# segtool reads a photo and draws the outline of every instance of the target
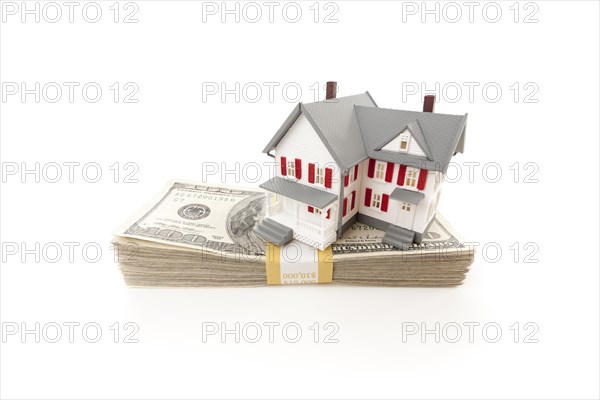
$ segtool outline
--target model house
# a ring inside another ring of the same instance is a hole
[[[336,99],[337,86],[335,82],[328,82],[326,100],[296,106],[264,150],[279,163],[276,176],[260,185],[267,193],[266,217],[255,230],[256,234],[265,240],[282,246],[293,238],[322,250],[334,242],[353,224],[358,221],[385,231],[384,243],[406,250],[412,243],[419,243],[435,215],[444,176],[452,156],[458,152],[463,152],[467,115],[438,114],[433,112],[435,100],[433,96],[425,96],[422,112],[378,108],[369,92]]]

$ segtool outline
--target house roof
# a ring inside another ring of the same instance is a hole
[[[369,92],[361,94],[306,104],[300,103],[295,107],[284,123],[267,145],[263,151],[268,152],[275,148],[299,115],[303,113],[311,124],[336,162],[342,169],[347,170],[366,158],[366,151],[357,118],[354,110],[354,106],[377,107]]]
[[[336,162],[344,172],[368,157],[390,162],[412,165],[427,169],[445,172],[452,155],[456,152],[462,152],[467,115],[462,116],[445,114],[395,110],[378,108],[369,92],[361,94],[306,104],[300,103],[295,107],[263,151],[267,153],[274,149],[300,115],[304,114]],[[410,130],[412,136],[424,152],[425,156],[419,156],[381,149],[406,129]]]
[[[445,172],[453,154],[457,151],[462,151],[462,146],[457,146],[463,135],[468,115],[455,115],[387,109],[370,107],[356,106],[355,109],[364,143],[367,156],[375,159],[407,165],[414,165],[420,168]],[[382,144],[387,144],[407,127],[426,155],[425,157],[406,153],[384,150]]]
[[[397,187],[392,192],[390,195],[391,198],[396,200],[403,201],[413,204],[417,205],[424,197],[424,193],[405,189]]]
[[[313,187],[295,182],[281,177],[274,177],[258,186],[264,189],[315,207],[321,209],[325,208],[337,199],[336,195],[332,193],[317,189]]]

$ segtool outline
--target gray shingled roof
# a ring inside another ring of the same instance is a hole
[[[369,157],[384,161],[413,165],[430,170],[445,172],[451,158],[455,152],[462,152],[467,114],[463,116],[444,114],[395,110],[378,108],[368,92],[361,94],[307,104],[299,103],[293,110],[263,151],[267,153],[274,149],[301,113],[305,115],[335,160],[345,172],[359,162]],[[406,153],[382,150],[384,146],[406,129],[409,130],[425,154],[425,157],[412,155]]]
[[[306,104],[304,106],[307,112],[307,118],[313,120],[320,130],[329,144],[340,160],[341,168],[348,169],[366,158],[365,153],[365,148],[360,129],[354,110],[354,106],[365,106],[370,109],[376,107],[375,103],[367,92],[362,94],[324,101]]]
[[[421,192],[413,191],[396,187],[389,196],[393,199],[407,202],[413,204],[417,204],[424,198],[424,194]]]
[[[354,108],[356,106],[377,107],[368,92],[361,94],[306,104],[301,103],[295,107],[282,126],[268,144],[263,151],[268,152],[275,148],[281,139],[301,113],[305,115],[332,155],[335,160],[345,171],[366,158],[366,152]]]
[[[324,209],[338,198],[335,194],[306,185],[288,180],[280,177],[275,177],[259,185],[261,188],[315,207],[320,209]]]
[[[366,151],[368,157],[380,160],[408,165],[414,165],[425,169],[445,172],[450,161],[457,148],[458,143],[465,128],[467,116],[422,112],[396,110],[370,107],[357,106],[355,108]],[[387,143],[397,136],[406,126],[413,127],[412,134],[426,154],[429,153],[427,157],[411,155],[407,153],[381,150],[382,143]],[[415,133],[417,124],[421,131],[422,136]],[[428,148],[427,153],[424,147]],[[427,144],[422,145],[423,141]]]

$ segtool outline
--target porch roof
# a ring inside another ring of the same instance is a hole
[[[423,192],[418,192],[400,188],[399,187],[394,189],[394,190],[390,195],[391,198],[397,200],[406,202],[417,205],[423,198],[424,196]]]
[[[337,195],[325,191],[279,177],[275,177],[259,185],[262,188],[268,191],[273,192],[300,202],[310,205],[319,209],[323,209],[329,205],[337,199]]]

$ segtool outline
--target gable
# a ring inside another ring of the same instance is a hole
[[[329,100],[306,104],[300,103],[296,106],[280,128],[264,149],[263,152],[268,153],[279,146],[280,141],[285,137],[292,126],[301,114],[306,118],[330,154],[343,171],[346,171],[367,157],[357,118],[354,110],[354,106],[377,107],[370,95],[366,92],[362,94],[337,98]]]
[[[383,150],[403,153],[407,153],[412,155],[426,157],[426,155],[415,139],[411,133],[408,129],[405,129],[401,132],[387,144],[380,149]]]
[[[425,169],[445,172],[452,156],[457,150],[461,152],[464,139],[463,131],[466,125],[467,115],[454,115],[424,112],[407,111],[357,106],[356,111],[367,154],[370,158],[407,165],[413,164]],[[425,156],[396,151],[390,151],[383,148],[407,128],[418,144]]]
[[[319,136],[306,116],[302,112],[291,125],[287,131],[280,140],[275,149],[276,156],[292,157],[299,158],[308,162],[313,162],[321,164],[337,164],[329,151]]]

